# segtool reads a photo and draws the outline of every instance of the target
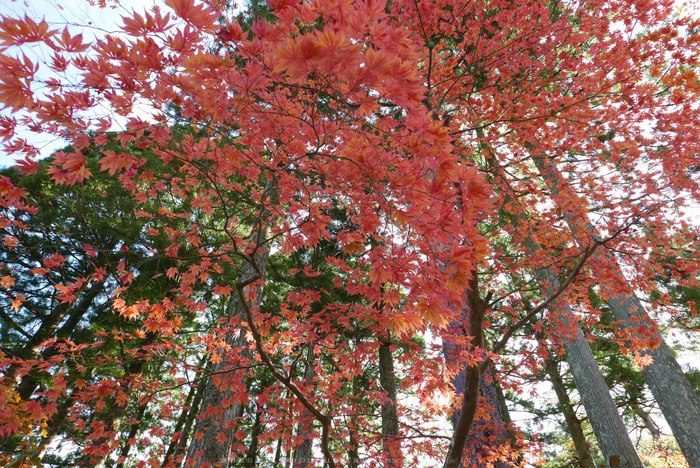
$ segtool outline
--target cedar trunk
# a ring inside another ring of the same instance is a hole
[[[629,332],[629,343],[634,344],[637,339],[642,342],[648,342],[650,332],[653,340],[659,343],[657,347],[642,351],[641,355],[650,357],[653,361],[642,368],[647,384],[671,429],[690,467],[700,467],[700,400],[668,347],[650,318],[639,298],[632,292],[616,259],[608,250],[593,257],[591,267],[601,280],[600,287],[609,297],[607,303],[620,327]],[[553,163],[545,161],[545,157],[539,156],[534,159],[556,202],[560,202],[561,197],[570,195],[560,193],[559,186],[560,175]],[[572,214],[564,210],[568,224],[579,245],[585,246],[584,232],[595,237],[595,228],[586,217],[584,222],[574,219]],[[622,293],[614,286],[624,284],[628,293]]]
[[[575,449],[577,453],[579,465],[583,468],[596,468],[596,466],[589,445],[582,428],[581,422],[577,416],[572,404],[560,373],[557,364],[551,356],[544,360],[545,364],[545,371],[549,377],[558,399],[560,410],[564,416],[568,431],[574,443]]]
[[[212,368],[214,374],[207,382],[202,401],[201,409],[187,454],[185,465],[196,467],[208,462],[212,466],[228,467],[237,430],[236,423],[241,416],[246,402],[236,398],[234,389],[237,388],[246,392],[247,377],[237,378],[237,370],[231,369],[225,357]],[[245,310],[238,295],[234,294],[227,306],[227,318],[238,320],[238,324],[246,320]],[[228,333],[225,343],[233,349],[246,350],[248,346],[244,330],[240,329],[237,333]],[[260,270],[264,275],[269,257],[269,250],[266,249],[254,256]],[[256,274],[251,265],[244,261],[240,281],[253,278]],[[258,301],[262,292],[260,288],[256,288],[256,297]]]
[[[394,468],[402,466],[402,459],[399,442],[396,438],[399,434],[399,422],[397,410],[397,388],[393,358],[389,342],[383,339],[379,348],[379,357],[380,383],[386,394],[387,401],[383,404],[381,409],[382,425],[382,435],[387,468]]]

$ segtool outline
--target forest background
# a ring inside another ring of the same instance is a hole
[[[12,466],[177,466],[183,462],[195,466],[459,466],[461,459],[476,466],[546,463],[550,466],[699,466],[700,410],[697,369],[679,364],[662,340],[680,335],[673,348],[697,359],[697,226],[689,214],[697,203],[697,23],[673,3],[441,2],[253,3],[247,12],[172,0],[145,14],[140,8],[95,9],[76,20],[55,19],[33,4],[14,3],[2,26],[2,135],[5,153],[21,161],[3,174],[2,425],[4,462]],[[97,24],[107,11],[111,25]],[[56,149],[51,160],[36,161]]]

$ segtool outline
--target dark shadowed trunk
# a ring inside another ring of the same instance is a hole
[[[310,413],[305,412],[305,419],[299,425],[299,436],[304,438],[302,442],[295,451],[293,468],[305,468],[312,464],[313,458],[313,440],[312,435],[314,419]],[[313,389],[315,385],[313,380],[314,374],[315,357],[312,350],[314,345],[309,345],[307,352],[306,367],[304,381],[304,385],[309,389]],[[313,391],[307,391],[307,394],[313,394]]]
[[[258,406],[255,416],[255,420],[251,435],[251,442],[248,449],[247,455],[244,461],[244,468],[255,468],[257,465],[257,461],[259,441],[259,437],[262,433],[264,429],[264,425],[262,423],[262,416],[264,409],[262,406]]]
[[[470,310],[462,312],[461,319],[451,323],[443,337],[443,351],[448,368],[457,369],[457,373],[452,377],[452,384],[458,401],[463,405],[453,412],[453,429],[456,435],[461,429],[459,423],[466,408],[472,415],[472,420],[467,434],[461,437],[462,451],[459,458],[451,457],[457,438],[453,435],[452,446],[444,467],[463,467],[467,466],[484,467],[488,465],[498,468],[510,468],[512,459],[502,455],[499,449],[505,446],[510,446],[511,436],[505,423],[497,390],[489,372],[481,376],[478,366],[469,366],[465,361],[473,351],[479,354],[479,348],[483,348],[483,318],[486,311],[486,304],[479,296],[476,276],[470,285],[471,289],[468,293]],[[482,419],[473,418],[477,406],[481,406],[486,417]],[[470,342],[467,338],[471,336],[475,337]]]
[[[394,367],[394,362],[389,341],[382,339],[379,349],[379,359],[380,383],[383,391],[386,392],[386,402],[381,406],[382,436],[387,468],[395,468],[403,465],[401,452],[400,442],[397,438],[399,434],[399,421],[397,409],[397,385]]]
[[[130,441],[135,438],[141,427],[141,423],[146,411],[147,404],[142,404],[144,405],[140,405],[134,422],[131,425],[126,440],[122,442],[122,447],[120,453],[119,459],[125,460],[117,464],[117,468],[124,468],[126,459],[130,451],[132,445]]]

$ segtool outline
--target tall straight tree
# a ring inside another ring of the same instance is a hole
[[[700,438],[700,398],[694,390],[659,332],[658,327],[652,320],[643,304],[628,283],[618,261],[608,250],[597,255],[591,266],[599,281],[600,290],[630,347],[644,359],[641,368],[648,385],[690,466],[700,465],[700,447],[697,442]],[[592,225],[585,212],[577,212],[573,208],[579,199],[566,188],[567,184],[553,165],[543,157],[536,157],[535,161],[557,204],[566,207],[566,218],[573,237],[582,248],[592,241],[599,239],[596,228]],[[641,212],[638,217],[642,218],[646,213]]]

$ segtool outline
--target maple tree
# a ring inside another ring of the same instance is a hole
[[[697,120],[697,21],[675,13],[672,2],[593,1],[583,5],[553,2],[342,1],[269,1],[265,19],[236,19],[215,1],[167,0],[162,8],[124,15],[122,30],[87,43],[74,26],[56,29],[40,18],[2,18],[0,100],[11,113],[0,117],[0,132],[7,151],[19,155],[18,169],[30,175],[38,170],[37,150],[17,132],[22,128],[63,138],[71,147],[55,154],[47,173],[56,185],[72,185],[108,176],[128,193],[144,234],[162,240],[142,256],[158,259],[156,269],[137,275],[128,261],[107,262],[116,272],[109,307],[134,327],[140,342],[138,363],[154,359],[165,349],[179,350],[183,321],[207,321],[209,312],[226,301],[221,321],[185,344],[211,363],[169,360],[161,371],[170,374],[199,413],[182,410],[174,426],[156,431],[154,448],[140,456],[165,465],[214,466],[276,444],[306,460],[315,439],[327,465],[385,462],[391,465],[419,465],[425,456],[456,468],[467,458],[471,464],[517,462],[526,442],[498,436],[484,443],[483,428],[509,432],[485,390],[490,384],[518,392],[518,383],[507,378],[515,368],[539,369],[560,345],[570,357],[577,348],[598,372],[581,328],[598,327],[600,313],[588,298],[590,287],[611,304],[634,303],[616,317],[621,349],[637,358],[652,388],[667,374],[678,382],[668,396],[684,405],[663,410],[689,463],[700,463],[691,439],[700,427],[693,413],[700,405],[648,315],[632,294],[653,291],[660,261],[693,241],[694,227],[679,217],[697,198],[698,149],[692,122]],[[171,418],[178,390],[152,379],[137,392],[125,391],[142,371],[128,366],[118,390],[103,376],[94,377],[103,397],[137,404],[128,430],[121,430],[114,411],[97,417],[86,434],[85,465],[97,466],[120,444],[120,432],[140,432],[147,405]],[[3,176],[0,186],[4,230],[21,230],[36,210],[22,185]],[[37,366],[56,389],[64,389],[62,373],[32,356],[3,357],[6,381]],[[53,397],[33,391],[22,396],[25,411],[38,423],[56,413]],[[73,306],[87,280],[84,275],[51,282],[61,309]],[[640,465],[633,447],[624,453],[606,442],[606,426],[593,421],[607,464]],[[537,352],[503,359],[514,336],[529,326],[529,335],[544,334]],[[145,294],[139,278],[161,277],[173,286],[157,296]],[[618,441],[628,437],[617,412],[594,401],[587,408],[617,421]],[[29,261],[52,264],[31,273],[42,278],[63,253],[56,249]],[[1,285],[17,298],[15,265],[10,261]],[[274,269],[306,280],[285,288],[268,273]],[[429,332],[444,339],[445,351],[431,343],[420,346],[413,336]],[[524,304],[533,276],[542,292],[535,307]],[[86,346],[74,343],[55,356],[90,356]],[[697,257],[686,256],[681,267],[687,278],[697,274]],[[4,247],[22,257],[18,236],[7,234]],[[124,464],[134,435],[129,435],[115,463]],[[49,59],[33,59],[25,52],[41,46]],[[439,421],[452,415],[454,429],[446,436]],[[3,434],[12,435],[21,425],[4,419]],[[125,123],[125,130],[110,134],[116,118]],[[333,281],[312,282],[325,271]],[[296,255],[303,269],[286,265]],[[138,117],[144,105],[152,117]],[[74,389],[86,401],[90,391]],[[434,397],[449,394],[446,405]]]

